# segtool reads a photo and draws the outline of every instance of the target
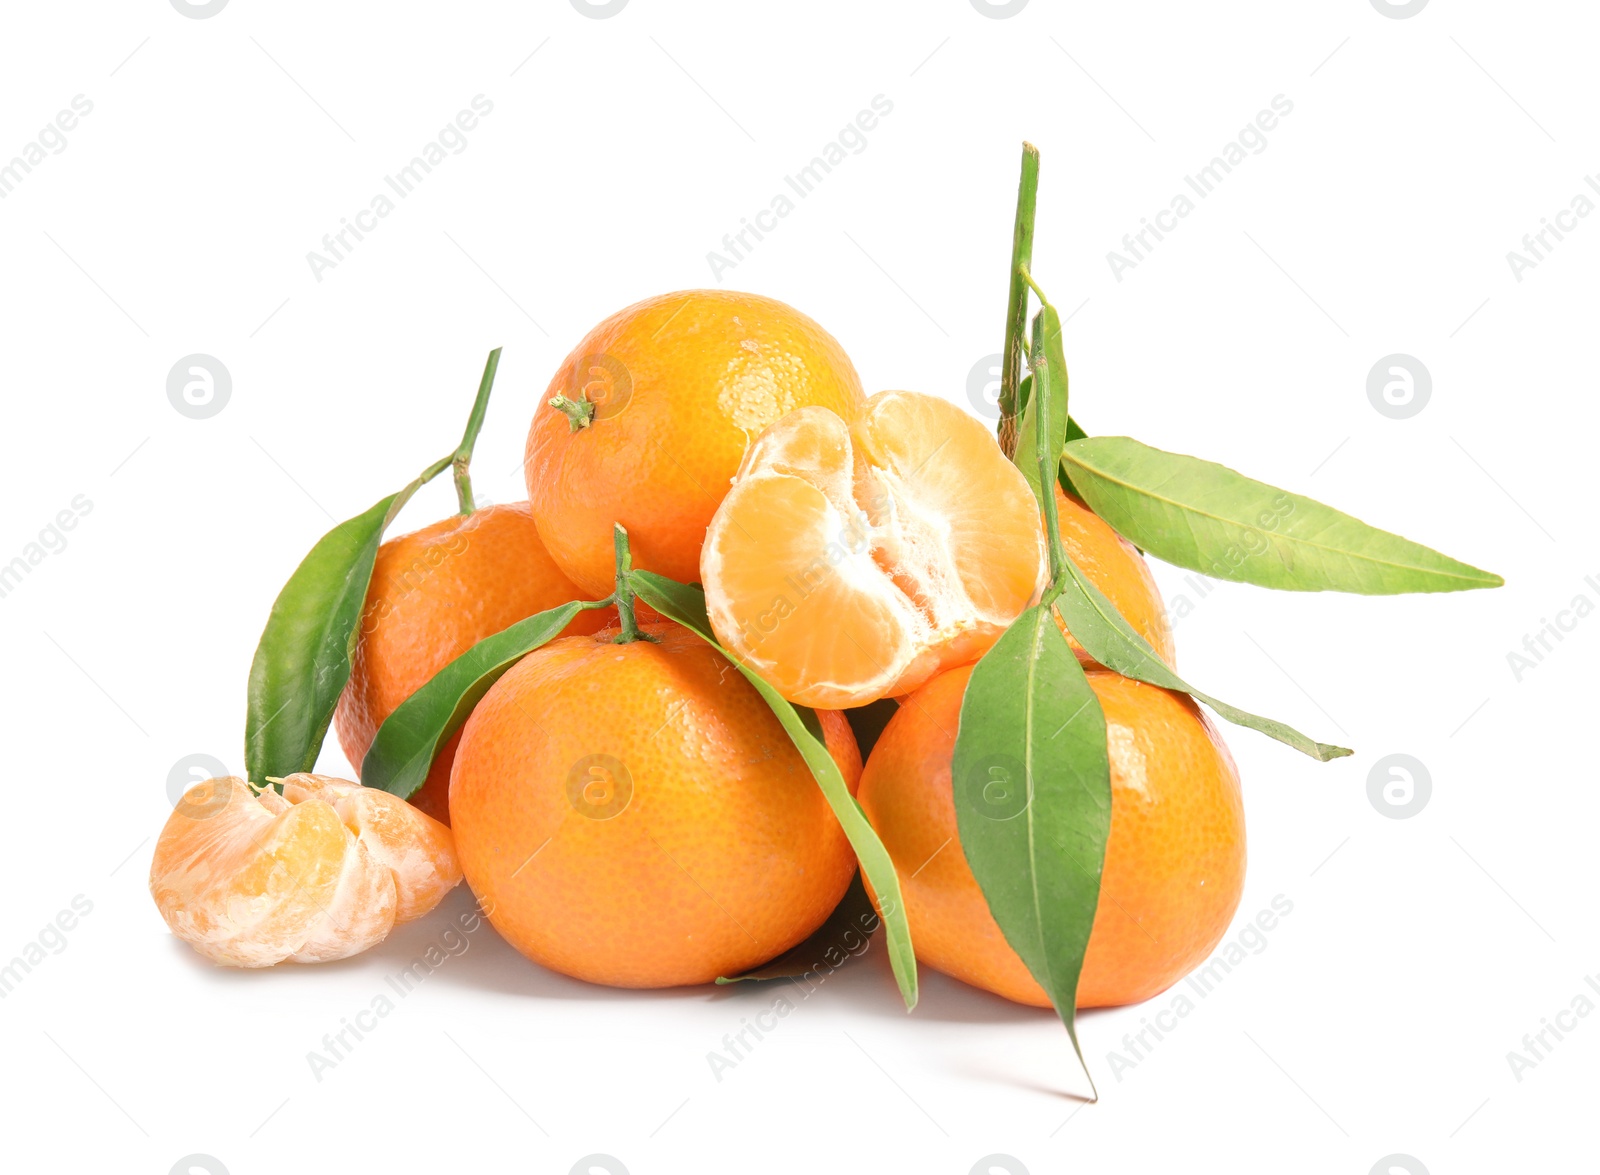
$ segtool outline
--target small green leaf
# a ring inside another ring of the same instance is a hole
[[[738,662],[717,643],[706,614],[704,592],[649,571],[635,570],[628,575],[637,597],[668,618],[697,634],[724,655],[762,695],[807,763],[854,850],[862,871],[876,894],[885,925],[890,962],[907,1009],[914,1008],[918,997],[916,962],[912,948],[908,920],[898,878],[890,856],[853,797],[826,746],[820,722],[813,710],[789,703],[761,677]]]
[[[424,783],[439,748],[463,725],[477,704],[499,678],[521,658],[559,635],[579,612],[609,605],[607,600],[591,602],[571,602],[521,620],[484,639],[446,665],[388,716],[380,727],[361,765],[361,783],[408,799]]]
[[[1066,445],[1062,462],[1074,486],[1092,509],[1134,544],[1167,562],[1217,578],[1284,590],[1315,591],[1328,590],[1367,594],[1456,591],[1501,586],[1502,578],[1365,523],[1313,500],[1255,481],[1219,464],[1159,450],[1124,436],[1077,439]]]
[[[1207,705],[1227,721],[1261,732],[1322,762],[1352,754],[1350,749],[1318,742],[1283,723],[1246,712],[1193,688],[1177,675],[1129,625],[1112,604],[1068,557],[1066,561],[1067,576],[1054,603],[1071,633],[1095,661],[1127,677],[1172,690],[1184,692]]]
[[[1036,316],[1034,324],[1035,350],[1041,347],[1050,373],[1048,384],[1051,398],[1047,420],[1049,424],[1048,450],[1055,459],[1049,463],[1055,468],[1069,431],[1068,398],[1068,381],[1063,352],[1062,330],[1058,314],[1052,305],[1045,304]],[[1031,398],[1031,390],[1024,409],[1013,460],[1024,475],[1042,505],[1042,493],[1036,417],[1038,406]]]
[[[1055,1005],[1084,1064],[1075,1028],[1076,991],[1098,902],[1105,847],[1111,824],[1111,790],[1105,719],[1098,700],[1046,604],[1025,610],[974,668],[965,691],[950,775],[962,848],[998,926]]]
[[[418,488],[450,465],[449,459],[436,464],[399,492],[381,500],[365,512],[335,526],[314,545],[276,597],[256,651],[249,675],[245,759],[249,780],[256,783],[313,769],[340,695],[349,676],[361,613],[383,531]]]
[[[862,954],[881,922],[857,871],[845,894],[826,921],[803,942],[767,963],[737,976],[717,978],[718,984],[818,976],[819,982],[850,959]]]

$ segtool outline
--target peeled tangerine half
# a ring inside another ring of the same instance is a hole
[[[852,424],[824,407],[804,407],[774,422],[754,441],[709,528],[700,566],[710,618],[721,644],[793,702],[832,710],[910,692],[940,670],[978,657],[1040,593],[1046,580],[1047,558],[1039,511],[1030,487],[982,424],[943,399],[901,390],[875,394]]]
[[[265,968],[282,961],[317,962],[346,958],[381,942],[393,926],[427,914],[462,877],[449,828],[390,793],[324,775],[294,774],[282,780],[282,795],[269,787],[259,791],[235,777],[208,780],[189,788],[158,838],[150,876],[150,892],[173,933],[216,964]]]

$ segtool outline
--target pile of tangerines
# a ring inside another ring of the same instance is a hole
[[[943,399],[894,390],[867,397],[843,348],[810,318],[771,298],[691,290],[651,299],[608,317],[573,349],[533,419],[526,450],[527,501],[478,508],[381,544],[335,722],[345,756],[360,765],[384,720],[432,677],[483,639],[548,608],[608,596],[615,582],[614,527],[626,528],[634,567],[701,584],[722,647],[795,703],[816,708],[831,754],[898,869],[919,960],[1023,1003],[1050,1003],[998,930],[958,845],[949,771],[964,685],[974,662],[1041,589],[1046,565],[1040,513],[1026,482],[984,425]],[[499,933],[535,962],[592,982],[640,988],[693,984],[739,975],[803,942],[840,903],[857,859],[805,763],[758,691],[709,643],[637,603],[627,639],[616,606],[579,613],[560,637],[524,656],[494,684],[439,752],[409,807],[388,793],[313,776],[201,783],[172,815],[157,852],[151,887],[173,930],[218,962],[245,966],[342,957],[432,907],[462,872]],[[1236,768],[1212,726],[1189,699],[1095,668],[1090,679],[1107,712],[1114,787],[1113,833],[1080,993],[1082,1007],[1137,1001],[1162,990],[1203,958],[1224,932],[1240,895],[1246,857]],[[1141,555],[1078,500],[1056,489],[1062,539],[1075,560],[1163,658],[1173,654],[1165,608]],[[899,703],[864,763],[849,717],[866,729],[886,698]]]
[[[477,506],[469,466],[499,359],[492,353],[461,445],[406,488],[324,535],[278,595],[251,669],[245,778],[208,779],[182,796],[158,841],[149,884],[171,931],[218,964],[247,967],[347,958],[430,910],[463,876],[498,933],[535,963],[597,984],[658,988],[803,971],[838,952],[825,940],[840,911],[876,907],[905,1002],[915,1004],[915,960],[1012,1000],[1060,1010],[1135,1002],[1158,994],[1203,960],[1225,933],[1244,886],[1245,839],[1239,780],[1227,747],[1193,699],[1322,759],[1348,753],[1200,694],[1177,677],[1168,614],[1139,548],[1269,587],[1380,593],[1493,586],[1499,578],[1223,468],[1116,438],[1085,438],[1067,419],[1059,320],[1029,274],[1037,154],[1026,149],[1015,239],[999,435],[945,399],[902,390],[867,395],[839,342],[798,310],[759,295],[703,290],[666,294],[620,310],[587,333],[556,372],[526,436],[526,502]],[[453,469],[461,513],[395,539],[382,535],[416,487]],[[362,783],[314,774],[330,724]],[[1030,287],[1043,303],[1030,340],[1033,393],[1016,376]],[[1235,559],[1242,535],[1262,545]]]

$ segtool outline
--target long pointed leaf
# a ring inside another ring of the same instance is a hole
[[[363,785],[384,790],[408,799],[425,781],[438,749],[464,724],[471,711],[499,678],[524,656],[559,635],[580,611],[606,606],[606,601],[568,603],[521,620],[482,640],[445,666],[390,714],[379,729],[363,761],[360,774]]]
[[[654,573],[636,570],[629,573],[629,581],[640,600],[699,636],[721,652],[763,696],[808,765],[855,852],[862,871],[876,894],[885,929],[890,961],[907,1009],[914,1008],[918,997],[916,962],[911,943],[909,923],[893,861],[852,795],[827,748],[815,711],[789,703],[758,675],[741,664],[718,645],[707,617],[703,591]]]
[[[1066,561],[1068,577],[1054,603],[1071,633],[1095,661],[1126,676],[1151,684],[1189,694],[1228,721],[1261,732],[1322,762],[1352,754],[1350,749],[1316,742],[1286,724],[1238,709],[1188,685],[1153,650],[1069,557]]]
[[[1067,443],[1062,461],[1073,485],[1097,514],[1133,543],[1164,561],[1217,578],[1284,590],[1314,591],[1329,590],[1366,594],[1457,591],[1501,586],[1503,579],[1397,535],[1373,527],[1322,503],[1258,482],[1220,464],[1156,449],[1127,437],[1093,437]]]
[[[1046,604],[1025,610],[974,668],[965,690],[952,766],[952,784],[961,846],[998,926],[1057,1008],[1087,1074],[1075,1026],[1076,992],[1098,901],[1105,848],[1111,825],[1111,791],[1105,719],[1098,700]]]

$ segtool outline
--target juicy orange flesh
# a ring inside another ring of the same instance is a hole
[[[711,619],[721,641],[793,702],[832,708],[861,705],[887,695],[907,693],[942,667],[981,653],[1044,585],[1045,555],[1037,509],[1027,484],[980,423],[939,398],[892,391],[875,395],[853,426],[819,406],[800,409],[773,424],[754,442],[708,532],[701,567]]]

